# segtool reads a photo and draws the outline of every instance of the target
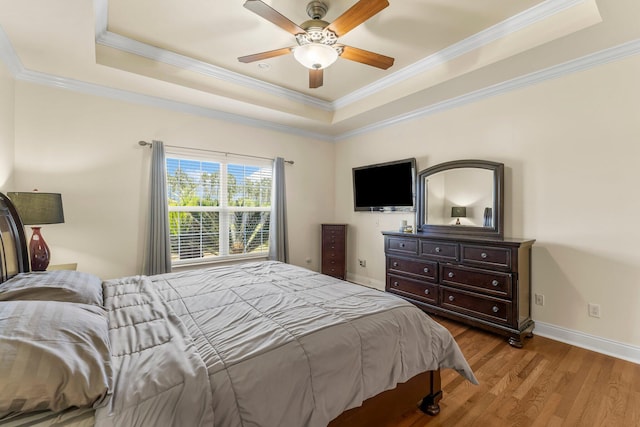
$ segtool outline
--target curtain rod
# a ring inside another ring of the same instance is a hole
[[[207,149],[195,148],[174,146],[172,145],[164,145],[167,147],[180,149],[184,149],[200,151],[216,153],[227,155],[231,155],[245,157],[255,158],[267,160],[275,160],[272,158],[258,156],[242,154],[229,152],[220,151]],[[143,141],[142,140],[137,143],[141,146],[147,146],[151,147],[153,144],[149,142]],[[295,161],[289,160],[284,160],[284,162],[293,165]]]

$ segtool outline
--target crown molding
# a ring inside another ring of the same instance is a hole
[[[96,28],[96,43],[170,65],[196,72],[211,77],[246,87],[326,111],[332,112],[373,95],[411,77],[424,73],[455,58],[484,46],[565,10],[590,0],[548,0],[509,18],[413,64],[376,81],[332,102],[327,101],[292,90],[233,72],[196,59],[159,48],[108,31],[108,0],[94,0]]]
[[[620,60],[640,53],[640,38],[613,47],[522,76],[493,85],[456,97],[452,98],[381,121],[371,125],[340,134],[334,139],[337,141],[384,128],[409,120],[434,114],[498,95],[510,92],[524,87],[529,86],[608,63]]]
[[[520,13],[429,56],[390,75],[382,78],[347,95],[334,101],[334,108],[338,109],[373,95],[378,92],[389,88],[401,82],[417,75],[425,73],[462,55],[468,53],[525,28],[531,25],[545,20],[558,13],[590,0],[546,0],[546,1]]]
[[[166,99],[162,98],[104,86],[64,77],[55,76],[37,71],[26,70],[16,75],[16,79],[23,81],[70,90],[82,93],[144,105],[226,121],[244,125],[307,137],[332,142],[333,138],[324,134],[309,131],[264,120],[255,119],[214,109]]]
[[[106,31],[100,34],[96,41],[96,43],[122,51],[127,52],[153,60],[210,77],[256,90],[278,97],[287,99],[297,103],[307,105],[329,112],[334,112],[332,103],[289,89],[230,71],[220,67],[173,52],[140,42],[118,34]]]
[[[170,65],[202,74],[203,75],[246,87],[326,111],[330,112],[334,111],[333,103],[273,84],[269,83],[221,68],[206,62],[160,48],[108,31],[108,0],[94,0],[96,43]]]
[[[312,132],[263,120],[254,119],[217,110],[118,89],[35,71],[25,69],[15,52],[5,32],[0,25],[0,58],[5,64],[12,75],[16,79],[80,92],[110,98],[204,116],[211,118],[230,121],[237,123],[321,140],[334,142],[374,131],[417,118],[434,114],[474,102],[577,72],[640,54],[640,38],[554,66],[512,79],[400,115],[366,126],[334,136],[323,133]],[[99,3],[105,0],[94,0]]]
[[[12,45],[6,34],[0,25],[0,60],[4,63],[11,75],[15,77],[17,75],[23,72],[24,68],[22,64],[14,50]]]

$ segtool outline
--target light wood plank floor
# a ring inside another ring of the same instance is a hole
[[[492,427],[516,426],[521,427],[573,426],[580,427],[600,426],[623,427],[640,427],[640,365],[537,336],[526,340],[523,350],[510,347],[504,338],[433,316],[451,331],[480,382],[479,386],[472,385],[452,370],[443,370],[442,375],[443,397],[440,414],[433,418],[417,410],[409,412],[387,427],[487,426]]]

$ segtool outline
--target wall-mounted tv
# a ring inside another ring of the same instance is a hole
[[[414,158],[401,160],[353,168],[354,211],[369,211],[373,212],[390,211],[406,212],[415,210],[415,194],[416,162]]]

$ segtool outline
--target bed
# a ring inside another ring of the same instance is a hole
[[[299,267],[274,261],[253,262],[152,276],[135,276],[103,281],[91,274],[73,271],[28,272],[28,259],[23,226],[10,201],[0,193],[0,379],[0,424],[14,426],[66,425],[71,426],[236,426],[329,427],[377,425],[419,405],[426,413],[438,414],[441,396],[440,369],[453,368],[469,381],[478,383],[450,333],[413,305],[383,292],[346,282]]]

